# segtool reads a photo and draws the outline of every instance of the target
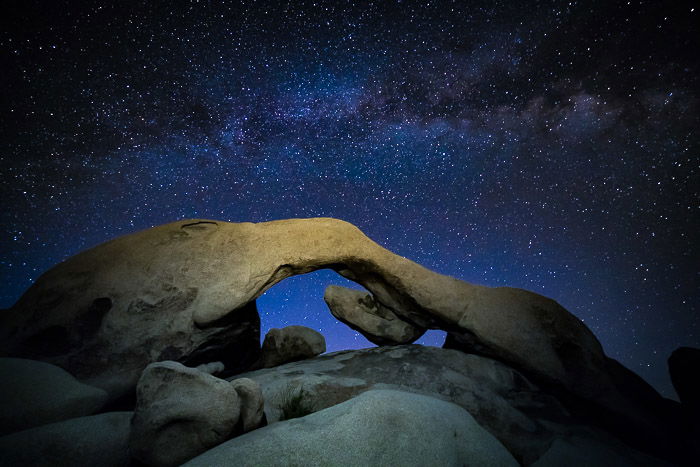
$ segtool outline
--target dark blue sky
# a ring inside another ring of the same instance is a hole
[[[431,269],[479,284],[523,287],[556,299],[595,331],[607,353],[643,376],[666,395],[672,395],[665,360],[677,345],[700,346],[698,249],[699,193],[698,9],[682,2],[398,2],[152,2],[138,6],[123,2],[56,2],[6,2],[0,39],[2,57],[0,263],[1,307],[9,307],[40,273],[69,256],[115,236],[170,221],[191,217],[254,222],[293,217],[333,216],[354,223],[378,243]],[[334,319],[321,300],[325,284],[347,282],[327,270],[279,283],[258,301],[264,329],[300,323],[322,330],[331,350],[371,345]],[[433,332],[420,342],[441,346],[443,335]]]

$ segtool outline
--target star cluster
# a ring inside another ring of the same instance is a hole
[[[672,397],[665,359],[679,345],[700,346],[698,247],[699,193],[698,10],[683,2],[595,1],[482,2],[393,0],[368,2],[326,1],[254,2],[11,2],[4,5],[0,50],[2,54],[0,263],[0,307],[10,307],[40,273],[71,255],[112,237],[185,217],[257,222],[290,217],[333,216],[352,222],[380,244],[433,270],[475,283],[526,288],[556,299],[595,331],[607,353],[643,376],[666,395]],[[324,332],[330,350],[369,346],[366,340],[334,319],[322,303],[323,288],[329,283],[350,284],[330,271],[322,271],[281,282],[257,301],[265,329],[301,323]],[[444,333],[432,332],[418,342],[441,346]]]

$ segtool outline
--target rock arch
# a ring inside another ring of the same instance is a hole
[[[166,224],[115,239],[81,253],[45,272],[1,319],[1,354],[41,359],[57,364],[86,382],[104,388],[114,398],[133,388],[142,369],[150,362],[165,359],[191,361],[218,347],[230,346],[231,360],[244,363],[256,357],[245,354],[243,342],[259,342],[259,321],[254,300],[280,280],[327,267],[367,288],[376,302],[402,320],[419,329],[444,329],[466,349],[501,360],[539,382],[617,412],[636,415],[636,404],[620,393],[620,372],[614,369],[594,335],[583,323],[551,299],[524,290],[505,287],[492,288],[471,284],[427,269],[376,244],[350,223],[330,218],[284,220],[260,223],[232,223],[208,220],[186,220]],[[61,341],[54,344],[44,335]]]

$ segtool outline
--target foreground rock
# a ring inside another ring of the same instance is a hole
[[[378,390],[367,392],[351,400],[308,416],[268,426],[227,442],[190,461],[187,466],[218,466],[231,465],[243,461],[244,465],[295,465],[316,466],[339,465],[390,465],[413,466],[437,465],[482,466],[517,466],[518,464],[503,446],[474,420],[467,411],[451,403],[421,395],[391,390]]]
[[[672,465],[640,453],[620,444],[604,443],[592,438],[583,438],[576,436],[555,439],[545,454],[532,465],[532,467],[579,467],[602,466],[629,467],[648,466],[671,467]]]
[[[0,435],[18,431],[71,418],[93,414],[103,406],[107,399],[107,392],[81,383],[64,370],[48,363],[23,359],[7,358],[0,358]]]
[[[240,404],[238,393],[230,383],[193,368],[189,368],[175,362],[159,362],[148,366],[139,380],[137,388],[137,404],[133,419],[129,444],[132,457],[146,464],[153,466],[171,466],[178,465],[231,437],[239,420]]]
[[[240,422],[243,433],[256,429],[265,424],[264,404],[264,400],[261,386],[256,382],[247,378],[239,378],[231,381],[231,385],[238,394],[240,401]]]
[[[332,285],[325,289],[324,299],[332,314],[338,319],[363,335],[371,342],[378,345],[386,345],[411,344],[425,333],[425,329],[413,325],[400,319],[391,310],[374,300],[371,295],[361,291]]]
[[[293,325],[281,329],[273,328],[266,334],[262,347],[262,366],[266,368],[277,366],[281,364],[313,357],[325,352],[326,348],[325,338],[315,330],[302,326]]]
[[[131,391],[142,369],[151,362],[170,358],[191,365],[221,360],[230,372],[240,371],[257,357],[259,325],[254,300],[276,283],[288,277],[327,267],[369,289],[374,300],[403,320],[421,328],[446,330],[462,338],[468,350],[501,360],[585,412],[598,413],[615,432],[636,427],[635,442],[642,447],[655,440],[667,446],[662,449],[673,452],[676,434],[669,431],[669,423],[655,407],[664,405],[660,396],[643,388],[645,404],[627,396],[636,393],[637,380],[620,371],[615,376],[598,340],[581,321],[551,299],[528,291],[506,287],[492,288],[470,284],[429,270],[376,244],[351,224],[336,219],[320,218],[237,224],[204,220],[175,222],[115,239],[75,256],[46,272],[0,320],[0,354],[40,359],[60,365],[85,382],[104,388],[113,398]]]
[[[681,402],[681,408],[682,432],[687,450],[687,465],[696,465],[700,456],[700,349],[688,347],[680,347],[674,351],[668,359],[668,363],[671,380]]]
[[[75,418],[14,433],[0,438],[0,464],[4,466],[82,466],[123,467],[129,465],[128,442],[131,412],[112,412],[92,416]]]
[[[261,385],[266,404],[265,409],[268,422],[273,423],[280,419],[290,391],[303,396],[298,405],[314,410],[322,410],[350,399],[366,391],[376,389],[394,389],[418,393],[446,400],[463,407],[485,428],[500,440],[519,462],[527,465],[539,459],[549,448],[553,440],[574,433],[585,436],[598,431],[585,426],[582,421],[575,418],[553,397],[548,395],[518,372],[494,360],[457,351],[414,345],[403,345],[333,353],[275,368],[259,370],[241,375],[256,381]]]

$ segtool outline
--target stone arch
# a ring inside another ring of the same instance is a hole
[[[539,383],[562,388],[579,397],[624,410],[625,403],[616,390],[610,374],[608,360],[596,338],[584,324],[551,299],[521,289],[482,287],[433,272],[376,244],[353,225],[335,218],[281,220],[256,224],[200,220],[178,221],[120,237],[81,253],[47,271],[2,318],[1,354],[21,356],[27,338],[55,325],[69,329],[97,299],[110,303],[88,341],[76,341],[66,352],[47,358],[84,380],[105,389],[113,396],[133,387],[143,367],[167,354],[168,358],[183,359],[196,350],[203,350],[211,340],[243,339],[240,329],[253,326],[244,311],[266,290],[287,277],[327,268],[364,286],[372,295],[372,299],[411,325],[427,329],[442,329],[461,338],[471,350],[506,362]]]

